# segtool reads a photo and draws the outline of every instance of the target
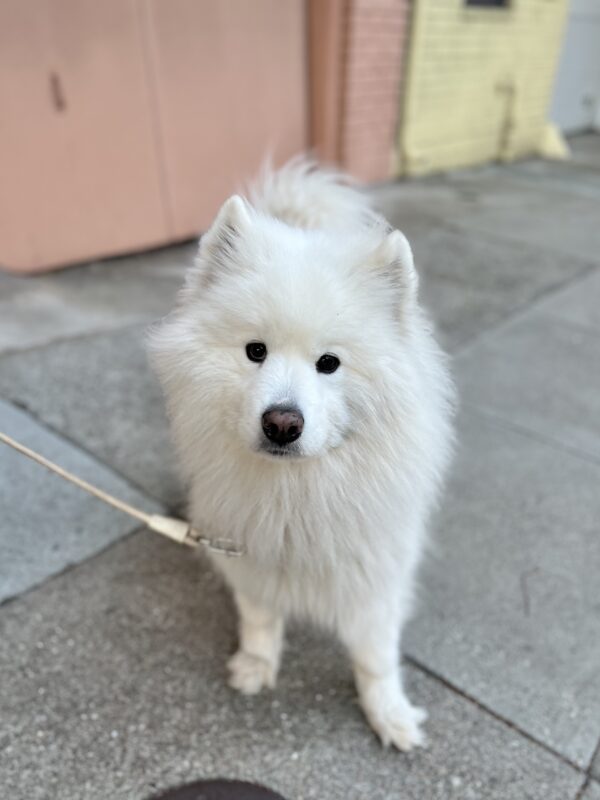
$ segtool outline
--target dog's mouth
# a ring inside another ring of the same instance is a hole
[[[275,446],[265,443],[260,446],[258,451],[260,454],[270,458],[279,459],[299,459],[303,457],[302,452],[297,447],[291,446]]]

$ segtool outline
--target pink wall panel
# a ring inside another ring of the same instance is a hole
[[[138,13],[134,0],[0,0],[0,264],[16,270],[31,270],[79,260],[97,254],[113,253],[160,242],[169,236],[160,190],[158,161],[145,76],[144,54],[137,17]]]
[[[388,178],[395,167],[396,127],[399,109],[404,50],[410,9],[408,0],[352,0],[349,5],[347,25],[344,112],[341,135],[341,158],[346,168],[362,180],[371,181]]]
[[[14,270],[33,271],[89,258],[152,246],[196,234],[209,223],[220,202],[255,171],[270,148],[277,162],[307,146],[306,115],[304,0],[0,0],[0,265]]]
[[[307,143],[306,106],[306,74],[304,1],[298,0],[150,0],[145,6],[145,23],[155,71],[162,140],[164,144],[169,200],[175,234],[183,236],[198,232],[210,222],[220,202],[253,174],[269,150],[278,162],[305,148]]]
[[[311,88],[311,133],[312,143],[322,158],[335,162],[363,181],[373,181],[388,178],[396,166],[396,132],[405,49],[409,24],[410,0],[309,0]]]

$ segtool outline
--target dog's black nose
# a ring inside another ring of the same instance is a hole
[[[289,444],[297,440],[301,435],[304,423],[304,418],[298,409],[292,407],[278,406],[270,407],[263,415],[262,420],[262,426],[265,436],[270,440],[281,446]]]

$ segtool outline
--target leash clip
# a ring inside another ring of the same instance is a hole
[[[213,552],[230,557],[238,557],[244,554],[244,550],[236,545],[232,540],[224,538],[212,539],[203,535],[186,521],[170,517],[165,517],[161,515],[150,515],[147,521],[148,526],[153,530],[166,536],[180,543],[195,547],[202,545]]]
[[[211,539],[200,535],[195,529],[190,528],[189,536],[193,541],[206,547],[211,552],[229,557],[239,557],[244,555],[245,550],[237,546],[232,540],[224,538]]]

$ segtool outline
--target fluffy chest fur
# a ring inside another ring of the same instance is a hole
[[[216,536],[226,536],[245,546],[247,552],[241,559],[214,558],[231,583],[271,607],[279,607],[287,615],[309,617],[323,625],[334,626],[340,613],[349,613],[362,598],[394,582],[417,561],[423,542],[424,475],[417,468],[414,450],[390,461],[363,441],[347,442],[337,451],[329,453],[326,458],[284,464],[246,459],[235,453],[203,451],[206,468],[197,467],[191,487],[191,514],[196,526]]]

